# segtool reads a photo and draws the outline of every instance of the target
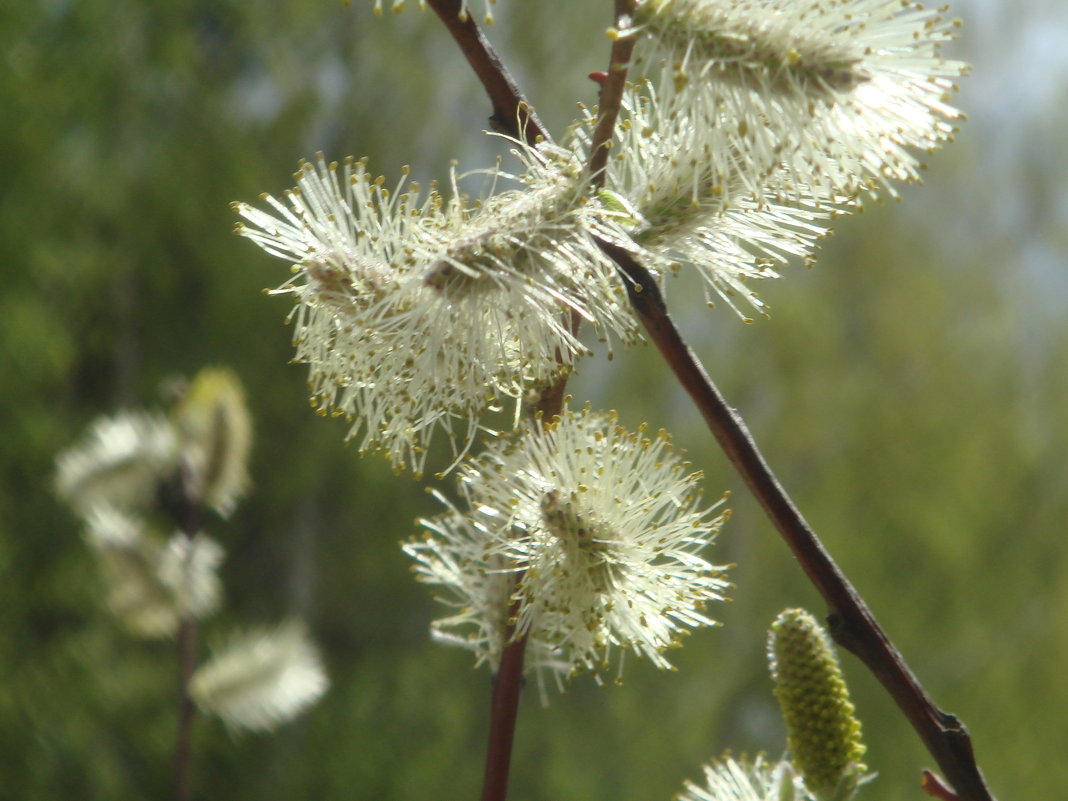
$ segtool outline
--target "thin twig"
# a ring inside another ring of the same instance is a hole
[[[636,38],[632,35],[613,38],[608,71],[600,90],[597,122],[593,133],[588,171],[595,186],[603,186],[606,176],[606,168],[616,123],[621,105],[631,56]],[[623,21],[633,7],[633,0],[615,0],[615,13],[616,29],[623,27]]]
[[[518,704],[523,683],[524,663],[527,639],[525,635],[516,636],[516,623],[520,611],[518,602],[514,601],[509,608],[501,660],[493,680],[488,737],[481,801],[506,801],[515,729],[518,716]],[[551,420],[562,410],[568,375],[566,371],[558,380],[544,390],[540,397],[526,410],[537,424]],[[575,314],[571,322],[573,329],[577,330],[579,319]],[[523,573],[515,577],[514,588],[523,581]]]
[[[178,729],[175,747],[173,775],[175,801],[189,801],[192,797],[192,739],[196,708],[190,692],[190,682],[197,666],[199,645],[199,622],[195,616],[184,611],[179,626],[177,639],[179,671]],[[177,500],[177,508],[172,510],[186,547],[186,567],[195,546],[195,539],[199,531],[202,513],[200,500],[194,486],[194,480],[186,464],[179,471],[180,496]]]
[[[858,656],[888,691],[952,784],[959,801],[994,801],[978,767],[967,730],[957,718],[935,706],[843,573],[839,569],[769,468],[740,416],[728,405],[670,319],[660,291],[651,275],[624,248],[602,241],[598,244],[619,266],[635,311],[673,372],[694,401],[717,440],[768,515],[829,607],[831,631],[838,643]],[[440,15],[475,71],[494,105],[494,119],[516,138],[549,137],[497,57],[472,21],[461,25],[457,20],[459,0],[428,0],[432,8]]]
[[[511,759],[524,666],[524,658],[527,641],[526,636],[514,637],[515,627],[514,621],[518,614],[518,603],[513,602],[509,610],[509,621],[505,633],[506,646],[502,650],[501,661],[494,679],[491,700],[489,733],[481,801],[504,801],[507,796]],[[515,581],[516,585],[523,580],[520,574]]]
[[[187,615],[181,620],[178,635],[179,683],[178,729],[175,748],[174,763],[174,801],[189,801],[192,797],[191,778],[192,756],[192,733],[195,714],[195,706],[189,692],[189,683],[196,666],[198,633],[198,625],[196,619]]]
[[[460,19],[461,0],[428,0],[428,4],[439,17],[458,44],[483,86],[493,106],[493,113],[490,119],[495,130],[508,134],[517,139],[528,139],[533,142],[538,138],[549,140],[549,135],[536,116],[531,105],[521,100],[521,94],[510,76],[470,15],[464,20]]]

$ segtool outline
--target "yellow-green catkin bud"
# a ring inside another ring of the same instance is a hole
[[[173,421],[178,434],[182,457],[193,484],[192,489],[202,503],[217,510],[224,517],[229,514],[250,483],[247,469],[252,439],[252,426],[241,383],[233,372],[224,368],[204,368],[196,375],[184,397],[174,410]]]
[[[819,799],[837,799],[851,797],[866,767],[860,761],[865,751],[861,738],[861,729],[829,636],[810,613],[801,609],[789,609],[782,612],[773,623],[769,632],[768,654],[775,692],[783,714],[792,761],[810,791]]]

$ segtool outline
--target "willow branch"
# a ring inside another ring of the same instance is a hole
[[[198,625],[196,619],[189,615],[184,615],[180,623],[177,639],[178,643],[179,678],[178,727],[175,747],[173,769],[174,801],[189,801],[192,797],[191,778],[192,756],[192,734],[195,715],[195,706],[189,691],[189,684],[196,666],[198,645]]]
[[[508,611],[501,660],[493,680],[490,707],[490,716],[482,795],[482,801],[506,801],[515,731],[518,716],[518,706],[523,683],[524,663],[527,640],[525,635],[516,636],[516,622],[520,611],[518,602],[513,602]],[[569,372],[565,370],[557,380],[545,388],[536,401],[527,408],[527,412],[537,425],[554,418],[562,411]],[[577,333],[581,318],[576,314],[571,314],[570,325],[573,333]],[[523,581],[523,573],[515,577],[514,588]]]
[[[966,728],[956,717],[936,707],[865,604],[772,473],[741,417],[729,406],[671,320],[654,278],[623,249],[605,242],[601,247],[615,260],[625,274],[629,297],[647,332],[686,391],[694,401],[716,439],[828,605],[830,630],[837,642],[860,658],[893,698],[953,786],[961,801],[994,801],[977,765]]]
[[[606,168],[616,123],[622,102],[630,60],[635,41],[634,36],[618,37],[613,39],[609,63],[609,69],[601,86],[598,108],[598,118],[593,132],[588,170],[596,187],[603,186],[606,175]],[[625,27],[623,18],[627,16],[633,5],[633,0],[615,0],[615,18],[617,30]]]
[[[439,17],[459,46],[484,88],[493,107],[493,113],[490,119],[495,130],[508,134],[514,138],[533,142],[539,137],[549,140],[549,135],[538,119],[531,106],[525,102],[515,83],[471,16],[460,19],[461,0],[428,0],[428,4]]]
[[[600,248],[618,264],[633,306],[644,327],[677,379],[693,400],[720,445],[830,608],[828,620],[834,640],[857,656],[879,680],[906,717],[950,782],[959,801],[994,801],[975,760],[970,736],[960,719],[937,708],[858,594],[824,547],[769,468],[741,417],[729,406],[671,320],[655,280],[624,248],[599,240]],[[494,107],[494,118],[508,134],[531,141],[538,136],[549,139],[527,103],[473,22],[459,23],[459,0],[429,0],[430,5],[445,23],[481,81]]]
[[[173,767],[174,801],[190,801],[192,794],[191,778],[192,770],[192,739],[196,708],[190,692],[190,684],[197,665],[199,644],[199,622],[189,611],[183,611],[177,636],[179,677],[178,724]],[[180,469],[180,495],[178,508],[174,510],[179,528],[179,536],[185,539],[187,567],[192,553],[192,545],[200,527],[201,510],[199,498],[193,488],[193,480],[187,467]]]
[[[506,645],[503,649],[499,666],[493,681],[490,710],[490,721],[481,801],[504,801],[507,796],[511,759],[524,666],[524,659],[527,640],[525,636],[515,637],[515,619],[518,615],[518,604],[514,602],[509,610],[509,623],[505,632]],[[517,576],[516,584],[522,580],[522,576]]]

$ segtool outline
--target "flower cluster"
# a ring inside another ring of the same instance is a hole
[[[295,717],[322,696],[329,685],[317,651],[301,622],[290,620],[273,629],[254,629],[238,633],[192,676],[190,694],[201,708],[216,713],[231,729],[269,730]]]
[[[234,206],[247,221],[237,231],[293,265],[294,276],[276,291],[295,297],[296,360],[310,364],[312,397],[321,412],[348,417],[361,450],[382,450],[394,464],[422,473],[433,432],[441,428],[454,443],[454,455],[465,453],[477,431],[477,420],[485,408],[509,399],[515,403],[557,380],[587,348],[576,336],[577,321],[586,321],[627,341],[637,336],[612,265],[593,238],[614,226],[615,213],[590,200],[582,164],[573,153],[545,144],[530,148],[517,143],[516,153],[525,168],[519,176],[493,170],[494,179],[514,179],[524,188],[501,192],[472,205],[458,192],[455,175],[450,200],[433,188],[423,196],[416,185],[390,193],[381,178],[372,178],[362,161],[347,160],[340,174],[337,164],[303,164],[287,205],[266,196],[273,214],[241,203]]]
[[[742,315],[732,298],[741,297],[760,312],[765,307],[746,280],[777,277],[776,269],[793,260],[810,261],[831,217],[848,209],[850,200],[793,182],[776,153],[752,153],[743,132],[723,115],[701,121],[692,114],[693,100],[690,89],[677,90],[669,77],[658,82],[646,80],[626,91],[616,136],[617,156],[608,162],[608,185],[614,189],[602,194],[604,201],[630,215],[623,226],[642,263],[660,276],[678,270],[682,263],[693,265],[721,298]],[[593,118],[588,112],[585,121],[572,127],[573,146],[580,152],[589,151]]]
[[[222,587],[218,572],[225,554],[221,544],[196,529],[209,509],[226,518],[250,485],[247,469],[253,431],[239,381],[229,370],[207,367],[185,388],[169,416],[135,410],[95,421],[84,441],[57,458],[56,490],[84,521],[86,541],[96,557],[111,612],[133,636],[148,638],[168,638],[211,617],[222,604]],[[236,637],[231,646],[199,667],[192,677],[192,695],[203,711],[219,715],[231,727],[263,729],[292,718],[320,697],[328,684],[316,650],[300,626],[291,623],[277,630]],[[160,521],[178,529],[165,536]]]
[[[910,150],[931,151],[951,137],[959,112],[946,103],[966,65],[942,57],[940,45],[952,38],[956,23],[917,3],[898,0],[640,0],[634,13],[634,26],[625,33],[646,33],[653,45],[652,60],[670,65],[676,86],[688,86],[693,120],[729,120],[746,137],[751,154],[775,156],[788,166],[801,186],[824,186],[849,195],[876,182],[894,193],[889,181],[916,181],[920,164]]]
[[[629,648],[661,668],[671,667],[662,653],[690,629],[714,623],[702,611],[707,602],[721,600],[728,585],[722,576],[724,568],[711,565],[700,554],[719,530],[728,514],[700,506],[699,473],[690,473],[662,430],[653,440],[624,430],[611,416],[567,411],[550,423],[533,425],[510,443],[499,442],[460,467],[459,482],[467,509],[461,511],[449,503],[447,512],[423,523],[427,536],[404,547],[415,560],[418,579],[445,588],[443,600],[458,611],[435,624],[436,630],[474,650],[479,660],[495,666],[503,647],[514,635],[528,638],[528,666],[572,673],[605,670],[612,647]]]
[[[422,474],[434,432],[444,431],[452,446],[453,465],[470,448],[484,410],[520,400],[559,381],[587,349],[576,336],[581,321],[631,342],[636,336],[613,265],[598,244],[608,242],[627,249],[658,276],[692,263],[712,290],[738,311],[737,297],[762,313],[766,309],[747,281],[775,276],[787,261],[812,259],[832,217],[857,207],[864,192],[897,194],[891,182],[918,179],[918,151],[931,151],[951,137],[959,113],[946,102],[965,65],[942,57],[940,48],[952,35],[954,23],[916,4],[891,0],[639,0],[613,36],[636,36],[635,62],[640,78],[626,95],[603,190],[592,191],[587,170],[593,114],[575,125],[566,147],[516,143],[519,174],[488,170],[493,186],[512,180],[520,186],[472,202],[458,192],[454,175],[449,198],[402,183],[391,191],[360,162],[303,164],[287,204],[266,196],[269,211],[238,203],[239,232],[293,265],[294,276],[274,292],[294,296],[296,360],[309,364],[311,397],[321,413],[346,417],[361,450],[380,450],[397,466]]]
[[[638,37],[635,60],[644,77],[625,97],[607,184],[635,212],[629,229],[643,261],[660,274],[691,263],[730,306],[739,295],[761,313],[765,306],[745,281],[778,276],[777,268],[792,259],[811,260],[831,218],[859,206],[861,192],[897,194],[891,181],[917,181],[921,166],[913,151],[930,151],[951,137],[959,113],[946,103],[966,65],[943,58],[939,47],[952,36],[953,23],[918,5],[896,0],[639,0],[630,23],[612,35]],[[588,147],[590,121],[575,130],[579,147]]]
[[[520,170],[483,170],[493,190],[475,202],[461,193],[454,173],[447,193],[402,182],[392,190],[361,161],[303,163],[285,202],[265,195],[266,209],[238,203],[239,233],[292,265],[292,277],[272,292],[292,296],[297,361],[309,364],[312,401],[321,413],[345,417],[361,451],[381,451],[397,466],[422,474],[436,433],[448,439],[464,500],[424,523],[426,537],[406,545],[420,580],[439,586],[455,613],[433,625],[438,638],[466,645],[493,667],[508,643],[525,638],[531,667],[548,667],[555,676],[605,669],[611,648],[630,649],[667,668],[663,652],[689,629],[710,624],[702,604],[723,597],[722,571],[698,555],[723,522],[697,506],[695,483],[663,437],[648,439],[626,433],[610,418],[567,412],[463,462],[480,430],[482,412],[559,388],[586,347],[577,334],[585,322],[603,339],[631,342],[638,337],[614,263],[603,254],[606,244],[624,248],[659,278],[691,263],[713,291],[741,314],[739,299],[764,312],[750,280],[776,277],[784,264],[812,259],[833,218],[920,176],[919,156],[950,139],[959,113],[947,103],[965,66],[940,54],[955,24],[909,0],[637,0],[610,36],[635,38],[634,80],[625,93],[606,171],[593,182],[588,174],[596,112],[586,111],[563,145],[513,143]]]
[[[163,638],[175,635],[182,619],[188,616],[204,620],[218,609],[222,595],[218,572],[224,553],[217,542],[201,533],[192,537],[177,535],[164,539],[148,528],[144,521],[105,504],[93,508],[86,516],[86,539],[96,556],[107,593],[108,604],[112,612],[133,635],[148,638]]]
[[[678,797],[679,801],[815,801],[787,760],[771,764],[761,756],[751,761],[728,758],[704,767],[704,784],[687,782],[683,791]]]
[[[176,434],[169,421],[161,415],[142,412],[126,412],[110,417],[95,420],[80,445],[61,454],[57,461],[56,493],[81,515],[90,515],[95,508],[103,506],[125,511],[141,510],[154,499],[161,477],[176,468],[178,457],[178,446]]]

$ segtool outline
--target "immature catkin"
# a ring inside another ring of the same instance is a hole
[[[860,762],[865,750],[861,737],[861,728],[829,637],[811,614],[801,609],[787,609],[776,618],[769,632],[768,657],[775,686],[774,691],[780,705],[787,730],[788,746],[794,764],[810,790],[819,797],[827,797],[847,774],[855,776],[865,768]]]
[[[199,500],[227,517],[249,486],[248,463],[252,440],[252,423],[240,381],[232,371],[222,368],[204,368],[197,374],[181,402],[175,408],[172,420],[178,435],[182,456]]]

